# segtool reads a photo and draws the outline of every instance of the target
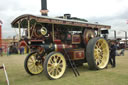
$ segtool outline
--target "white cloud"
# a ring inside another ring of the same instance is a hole
[[[104,24],[108,24],[112,26],[112,29],[117,30],[128,30],[128,24],[126,24],[126,20],[128,19],[128,15],[127,17],[128,11],[127,12],[128,6],[128,4],[127,6],[128,1],[126,0],[47,0],[47,4],[49,12],[49,14],[48,15],[53,17],[54,16],[61,16],[65,13],[69,13],[74,17],[79,17],[84,18],[89,20],[89,21],[102,23]],[[4,38],[8,36],[14,35],[15,33],[15,31],[11,28],[10,24],[12,20],[19,16],[23,14],[29,14],[40,15],[41,4],[41,0],[8,0],[4,0],[0,2],[0,18],[3,22],[3,36]]]

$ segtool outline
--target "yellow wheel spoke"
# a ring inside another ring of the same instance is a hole
[[[50,73],[53,77],[54,73],[54,68],[51,72],[50,70]]]
[[[29,67],[29,69],[31,72],[35,72],[34,71],[35,66],[34,65],[31,67]]]
[[[57,76],[57,71],[58,70],[54,69],[54,75]]]
[[[97,44],[95,47],[95,49],[99,48]]]
[[[55,63],[57,63],[57,58],[54,58]]]
[[[100,63],[98,59],[96,59],[96,65],[99,65]]]
[[[54,69],[53,69],[49,72],[52,76],[54,73]]]
[[[58,67],[56,70],[58,75],[59,75],[60,71],[59,72]]]
[[[49,63],[53,64],[55,62],[51,59]]]
[[[62,68],[63,66],[63,64],[59,64],[58,67],[58,68]]]
[[[50,67],[48,67],[48,72],[51,73],[54,69],[52,66]]]
[[[30,56],[32,57],[30,59],[34,62],[36,62],[36,60],[34,56]]]
[[[34,64],[33,69],[33,71],[36,72],[36,68]]]
[[[38,72],[37,66],[35,64],[35,72]]]
[[[62,61],[61,58],[58,62],[59,65]]]
[[[30,61],[33,61],[34,62],[33,58],[30,57]]]
[[[42,69],[43,69],[43,66],[37,66],[37,68]]]
[[[98,50],[97,49],[93,49],[95,50],[93,51],[97,53]]]
[[[35,66],[34,65],[34,63],[30,64],[26,65],[29,67]]]
[[[29,60],[28,59],[28,63],[35,63],[33,62]]]

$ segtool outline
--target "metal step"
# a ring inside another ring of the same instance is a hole
[[[80,76],[80,75],[74,61],[72,60],[68,54],[68,53],[65,48],[64,51],[69,61],[69,63],[71,66],[73,72],[75,76],[75,77]]]

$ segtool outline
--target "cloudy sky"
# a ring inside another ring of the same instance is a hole
[[[47,0],[48,7],[47,7],[49,11],[48,16],[53,16],[51,17],[58,16],[62,15],[66,13],[70,13],[72,16],[73,17],[78,17],[87,19],[90,22],[98,22],[102,24],[110,25],[112,26],[112,30],[117,30],[118,37],[119,36],[124,36],[124,32],[120,31],[121,30],[128,31],[128,26],[127,22],[128,18],[128,4],[127,6],[128,0]],[[41,0],[1,0],[0,3],[0,20],[2,20],[3,21],[2,30],[3,35],[2,33],[3,38],[8,38],[6,37],[16,35],[16,30],[13,29],[10,24],[15,18],[23,14],[27,14],[40,15],[41,4]],[[111,36],[113,37],[113,31],[110,31]]]

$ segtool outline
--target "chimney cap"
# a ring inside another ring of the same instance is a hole
[[[71,14],[64,14],[64,18],[66,19],[70,19],[71,18]]]
[[[50,11],[47,10],[40,10],[41,14],[46,14]]]

